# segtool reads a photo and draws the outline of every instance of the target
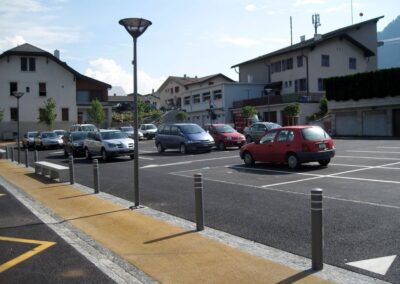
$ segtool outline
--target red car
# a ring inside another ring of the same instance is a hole
[[[307,125],[303,126],[290,126],[273,129],[263,136],[259,142],[246,144],[240,150],[240,156],[244,161],[247,166],[254,165],[255,161],[281,163],[287,163],[291,169],[295,169],[299,167],[301,163],[312,162],[317,162],[322,166],[327,166],[332,158],[335,154],[335,148],[333,139],[320,127],[316,126]]]
[[[215,144],[219,150],[225,150],[227,146],[228,147],[240,147],[245,144],[245,137],[229,125],[225,124],[214,124],[210,125],[205,125],[205,130],[209,132],[210,135],[214,138]]]

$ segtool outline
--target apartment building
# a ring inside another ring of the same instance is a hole
[[[17,99],[13,96],[14,92],[23,92],[19,108],[20,133],[31,130],[45,130],[46,126],[38,123],[38,116],[39,110],[48,98],[53,98],[57,106],[56,110],[57,116],[54,127],[58,129],[69,129],[69,126],[75,123],[83,123],[88,119],[87,111],[90,107],[91,101],[97,98],[103,105],[106,111],[108,121],[111,122],[111,109],[107,104],[107,90],[112,87],[105,83],[83,75],[73,69],[60,59],[60,53],[56,49],[54,55],[30,44],[26,43],[6,51],[0,55],[0,107],[3,112],[3,119],[0,123],[0,138],[7,139],[15,138],[16,134],[18,113],[17,104]]]

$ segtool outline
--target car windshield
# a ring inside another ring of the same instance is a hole
[[[57,134],[54,132],[44,132],[46,133],[42,133],[42,138],[57,138]]]
[[[102,139],[105,140],[117,139],[126,138],[126,134],[123,133],[119,131],[110,131],[108,132],[101,132]]]
[[[65,133],[65,131],[63,130],[55,130],[57,131],[53,131],[58,135],[64,135]]]
[[[229,125],[217,125],[219,126],[214,126],[217,132],[220,133],[232,133],[236,132],[235,129],[234,129]]]
[[[134,131],[133,127],[121,127],[121,131],[126,132],[133,132]]]
[[[30,132],[32,133],[28,133],[28,137],[32,138],[33,137],[37,136],[38,132]]]
[[[267,124],[266,125],[267,129],[269,130],[277,128],[280,128],[281,126],[281,125],[273,123],[269,123]]]
[[[157,129],[155,125],[146,125],[145,129],[147,130],[152,129]]]
[[[192,134],[201,133],[205,131],[199,126],[195,124],[189,124],[187,125],[180,125],[179,127],[182,132],[182,133],[187,134]]]
[[[96,127],[93,125],[82,125],[81,128],[82,131],[96,131]]]
[[[302,130],[302,134],[305,140],[309,141],[313,141],[330,138],[330,137],[322,128],[318,127],[311,127],[303,129]]]
[[[76,132],[71,134],[72,140],[76,141],[77,140],[84,140],[86,138],[87,134],[86,132]]]

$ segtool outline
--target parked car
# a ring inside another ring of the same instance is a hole
[[[84,145],[85,155],[88,160],[94,155],[101,155],[103,161],[107,161],[110,157],[121,156],[129,156],[132,160],[134,157],[134,140],[128,137],[123,133],[119,130],[102,130],[98,131],[89,131],[86,138],[83,143]]]
[[[134,128],[131,126],[122,126],[124,127],[120,127],[119,130],[120,130],[126,134],[129,136],[127,137],[134,139]],[[144,138],[144,136],[141,130],[139,128],[138,133],[138,139],[140,140]]]
[[[254,141],[258,141],[270,130],[276,128],[281,127],[281,125],[275,123],[269,122],[255,122],[255,123],[250,126],[251,127],[246,127],[244,130],[244,134],[246,138],[246,143],[250,143]]]
[[[335,148],[333,139],[319,126],[305,125],[307,126],[289,126],[270,130],[259,142],[252,143],[244,145],[240,150],[240,156],[248,167],[252,165],[257,161],[280,163],[286,163],[291,169],[295,169],[299,167],[301,163],[312,162],[317,162],[322,166],[327,166],[332,158],[335,154]]]
[[[71,154],[71,155],[76,156],[84,156],[85,152],[84,150],[83,143],[86,137],[88,132],[84,131],[76,131],[72,132],[68,132],[63,136],[64,150],[64,155],[67,156]]]
[[[53,131],[43,131],[45,132],[40,132],[34,139],[34,145],[35,149],[41,149],[58,148],[62,148],[63,146],[63,140],[59,138],[55,132]]]
[[[66,132],[65,130],[54,130],[54,131],[58,136],[58,137],[62,139]]]
[[[215,145],[214,140],[211,135],[198,125],[190,123],[173,123],[171,124],[167,124],[161,125],[158,129],[155,139],[155,144],[157,148],[158,153],[162,153],[166,149],[178,149],[183,154],[192,151],[210,151]]]
[[[73,131],[96,131],[98,130],[96,126],[92,124],[75,124],[71,126],[70,129],[71,133]]]
[[[245,141],[245,136],[235,130],[234,128],[227,124],[213,124],[211,125],[206,125],[205,124],[204,129],[210,133],[214,140],[216,145],[219,150],[225,150],[227,146],[228,147],[240,147],[245,144],[246,140]]]
[[[156,134],[157,130],[157,127],[153,124],[141,124],[139,128],[139,129],[143,134],[144,138],[147,138],[149,140],[154,138]]]
[[[34,147],[34,138],[40,133],[37,131],[30,131],[25,133],[22,139],[22,144],[23,148],[27,148]]]

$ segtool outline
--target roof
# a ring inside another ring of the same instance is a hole
[[[161,90],[169,81],[174,81],[177,83],[186,87],[195,84],[199,84],[207,81],[219,76],[221,76],[231,82],[235,81],[221,73],[217,73],[219,74],[208,75],[210,76],[198,77],[190,77],[186,76],[182,77],[174,76],[169,76],[159,88],[157,92]]]
[[[26,43],[6,51],[0,55],[0,59],[4,57],[13,56],[17,55],[18,56],[41,56],[49,58],[73,74],[79,79],[91,81],[105,86],[110,89],[112,86],[106,83],[81,74],[69,66],[64,62],[50,53],[34,46],[28,43]]]
[[[358,28],[369,23],[376,22],[385,16],[381,16],[372,19],[341,28],[322,35],[321,34],[321,38],[316,40],[313,38],[307,40],[275,51],[255,58],[235,65],[231,66],[232,69],[241,65],[267,59],[271,57],[287,53],[292,52],[306,48],[312,48],[321,43],[336,37],[340,37],[347,40],[362,50],[363,50],[366,56],[371,56],[375,55],[374,52],[369,49],[364,45],[353,38],[346,33],[350,31]]]

